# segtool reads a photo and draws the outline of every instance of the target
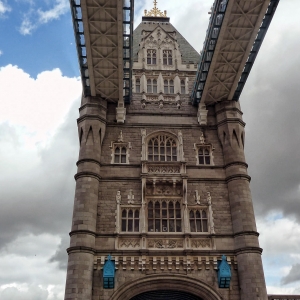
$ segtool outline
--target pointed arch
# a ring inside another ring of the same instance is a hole
[[[90,126],[87,136],[86,141],[86,145],[94,145],[94,137],[93,133],[92,126]]]

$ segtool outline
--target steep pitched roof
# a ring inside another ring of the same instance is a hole
[[[176,36],[177,42],[179,46],[179,50],[182,55],[182,62],[187,64],[188,63],[198,63],[200,59],[200,55],[188,42],[176,29],[173,25],[168,22],[160,22],[146,21],[142,21],[134,31],[133,34],[133,60],[136,61],[138,60],[138,52],[140,49],[139,45],[141,41],[142,37],[142,30],[149,31],[154,31],[158,25],[162,28],[169,33],[176,31]]]

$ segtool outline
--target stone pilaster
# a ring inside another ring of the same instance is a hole
[[[259,245],[251,195],[249,186],[250,178],[247,173],[247,164],[245,163],[244,148],[244,128],[245,124],[242,120],[242,113],[240,110],[239,103],[234,101],[224,101],[216,105],[216,115],[218,127],[218,135],[222,145],[223,149],[224,160],[232,220],[233,228],[235,252],[237,256],[238,273],[239,279],[241,300],[267,300],[267,295],[261,257],[262,250]]]
[[[98,190],[100,178],[100,164],[101,146],[106,127],[106,102],[94,98],[88,97],[82,99],[80,111],[80,116],[78,120],[78,129],[80,145],[79,159],[77,163],[78,169],[75,176],[76,182],[76,187],[73,214],[70,246],[67,251],[69,255],[66,287],[65,300],[88,300],[92,299],[93,266],[94,260],[97,212],[98,196]]]

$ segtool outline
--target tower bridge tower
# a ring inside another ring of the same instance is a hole
[[[146,13],[133,33],[132,46],[132,100],[123,107],[120,103],[100,94],[83,96],[78,123],[80,145],[72,226],[66,287],[65,300],[100,300],[179,299],[215,300],[266,300],[267,296],[257,232],[244,153],[244,125],[239,102],[226,100],[214,102],[201,103],[198,108],[191,103],[190,97],[199,67],[200,56],[171,23],[166,11],[160,11],[155,0],[154,8]]]

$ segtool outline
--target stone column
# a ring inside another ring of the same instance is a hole
[[[100,164],[101,146],[105,131],[107,103],[102,100],[90,97],[83,97],[80,110],[80,116],[78,120],[78,127],[80,146],[79,159],[77,163],[78,169],[75,176],[76,186],[73,212],[72,227],[70,234],[71,239],[70,246],[67,250],[68,254],[68,265],[65,296],[65,300],[92,300],[92,283],[95,246],[98,192],[100,177]]]
[[[242,120],[242,113],[240,110],[239,103],[234,101],[223,101],[215,106],[218,128],[218,135],[222,145],[226,175],[233,228],[235,251],[237,258],[239,282],[240,286],[241,300],[267,300],[267,295],[261,257],[262,250],[259,246],[258,238],[251,195],[249,186],[250,178],[247,173],[247,164],[245,163],[244,148],[244,128],[245,124]]]

